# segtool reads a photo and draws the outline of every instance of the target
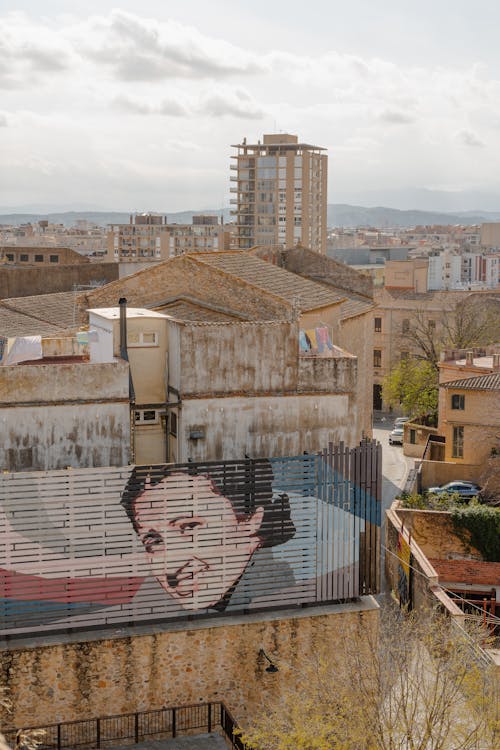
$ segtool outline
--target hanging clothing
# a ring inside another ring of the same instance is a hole
[[[311,348],[315,353],[318,349],[318,345],[317,343],[316,330],[314,329],[310,329],[305,332],[311,344]]]
[[[9,338],[7,356],[2,359],[2,364],[6,365],[12,365],[32,360],[43,359],[41,336],[32,336]]]
[[[311,351],[310,350],[310,343],[304,331],[300,329],[299,334],[299,345],[300,351],[305,352]]]
[[[325,347],[329,350],[333,350],[333,345],[330,339],[328,327],[324,326],[316,328],[316,334],[318,342],[318,349],[321,345],[320,351],[323,351]]]

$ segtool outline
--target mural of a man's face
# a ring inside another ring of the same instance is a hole
[[[147,481],[144,490],[136,497],[133,508],[136,527],[149,559],[152,573],[164,589],[186,609],[196,610],[216,605],[241,576],[255,551],[260,545],[258,533],[263,517],[263,507],[258,507],[251,516],[237,517],[229,499],[220,494],[207,476],[191,476],[182,471],[167,476],[153,486]]]

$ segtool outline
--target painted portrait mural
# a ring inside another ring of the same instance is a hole
[[[320,455],[286,458],[143,467],[4,474],[0,480],[0,634],[7,634],[224,614],[353,598],[360,593],[360,567],[370,546],[365,543],[368,528],[377,529],[380,523],[379,504],[372,487],[364,491],[364,504],[353,482],[334,470]]]

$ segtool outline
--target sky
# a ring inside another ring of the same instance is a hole
[[[260,139],[265,132],[297,133],[300,141],[328,148],[329,159],[328,202],[442,210],[500,210],[500,4],[495,0],[376,0],[310,0],[306,2],[274,0],[186,0],[98,1],[92,0],[0,0],[0,210],[79,210],[168,211],[216,209],[229,205],[231,144]]]

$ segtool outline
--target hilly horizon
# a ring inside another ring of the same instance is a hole
[[[327,204],[327,224],[329,228],[357,228],[361,227],[386,228],[408,228],[420,225],[477,224],[500,221],[500,212],[486,211],[480,209],[467,211],[448,212],[411,209],[405,210],[381,206],[369,207],[347,204]],[[21,211],[4,209],[5,213],[0,213],[0,224],[15,225],[26,223],[35,223],[41,220],[47,220],[51,223],[61,223],[67,227],[71,226],[78,220],[86,220],[99,226],[116,223],[128,223],[131,211],[101,211],[89,210],[79,211],[75,210],[63,211]],[[168,223],[186,224],[192,222],[193,215],[216,215],[222,217],[225,224],[231,221],[230,208],[218,209],[190,210],[176,212],[155,212],[166,216]]]

